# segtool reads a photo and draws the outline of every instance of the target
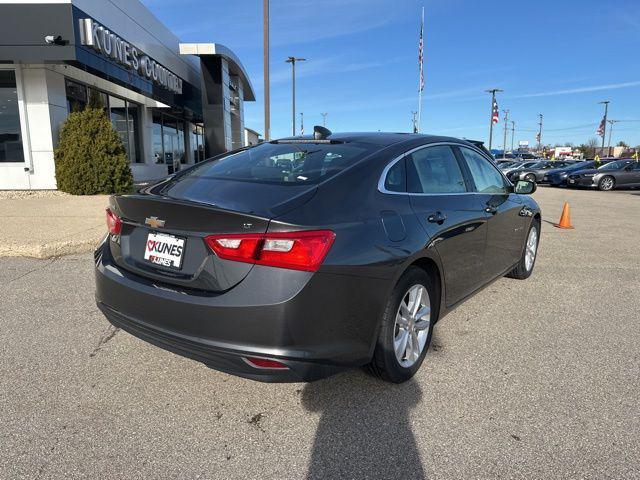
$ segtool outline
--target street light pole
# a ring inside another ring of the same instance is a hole
[[[489,151],[490,153],[492,148],[493,128],[493,120],[494,106],[496,99],[496,93],[498,92],[502,92],[503,90],[495,88],[491,89],[485,91],[488,93],[492,94],[491,106],[490,117],[490,122],[489,145]]]
[[[608,120],[609,125],[610,124],[608,141],[607,152],[607,156],[611,157],[611,142],[613,127],[615,123],[619,122],[619,120]]]
[[[542,148],[542,138],[543,118],[543,114],[539,114],[539,124],[538,143],[538,150],[539,152]]]
[[[328,114],[328,112],[323,112],[325,113],[321,113],[321,114],[323,118],[323,127],[326,127],[326,118]]]
[[[504,127],[503,148],[503,159],[506,152],[507,136],[508,124],[508,120],[509,110],[507,109],[508,110],[503,110],[504,114]]]
[[[611,101],[601,101],[603,102],[599,102],[599,104],[604,104],[605,106],[603,125],[603,130],[601,148],[603,156],[604,154],[604,150],[606,134],[606,128],[608,113],[608,105]]]
[[[304,125],[303,116],[303,112],[300,112],[300,134],[303,135],[304,135]]]
[[[511,121],[512,125],[511,134],[512,132],[511,139],[511,150],[513,153],[514,148],[514,144],[515,126],[515,121]]]
[[[291,56],[289,56],[286,61],[286,63],[291,63],[292,67],[292,133],[295,137],[296,125],[296,85],[295,78],[296,80],[295,71],[295,66],[296,62],[303,61],[307,60],[304,58],[298,58]]]
[[[263,0],[263,53],[264,75],[264,135],[265,141],[270,141],[270,93],[269,70],[269,0]]]

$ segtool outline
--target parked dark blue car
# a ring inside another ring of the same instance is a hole
[[[553,186],[566,186],[567,177],[572,172],[580,170],[596,168],[596,162],[592,160],[588,160],[582,162],[556,169],[550,170],[546,172],[541,183],[547,183]],[[612,160],[601,160],[599,165],[604,165]]]

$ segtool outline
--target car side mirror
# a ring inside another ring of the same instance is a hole
[[[531,194],[535,192],[537,188],[537,183],[526,180],[518,180],[514,187],[514,192],[517,194]]]

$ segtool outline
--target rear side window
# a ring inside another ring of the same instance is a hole
[[[406,172],[404,159],[401,159],[392,166],[389,170],[386,177],[384,186],[387,191],[396,192],[406,192]]]
[[[493,166],[488,159],[476,152],[466,147],[459,147],[465,159],[476,187],[476,190],[481,193],[500,194],[509,193],[504,179],[500,173]]]
[[[430,194],[445,193],[466,193],[466,187],[461,169],[452,149],[448,146],[434,146],[424,148],[414,152],[407,156],[407,191],[413,193],[426,193]]]
[[[289,185],[317,183],[336,174],[374,152],[376,147],[372,145],[354,142],[341,144],[318,144],[312,143],[284,144],[264,143],[252,148],[225,156],[200,164],[185,174],[189,178],[204,178],[223,179]]]

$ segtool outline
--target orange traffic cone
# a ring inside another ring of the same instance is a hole
[[[565,201],[559,223],[554,224],[555,227],[565,229],[572,229],[574,228],[571,223],[570,216],[570,209],[569,204]]]

